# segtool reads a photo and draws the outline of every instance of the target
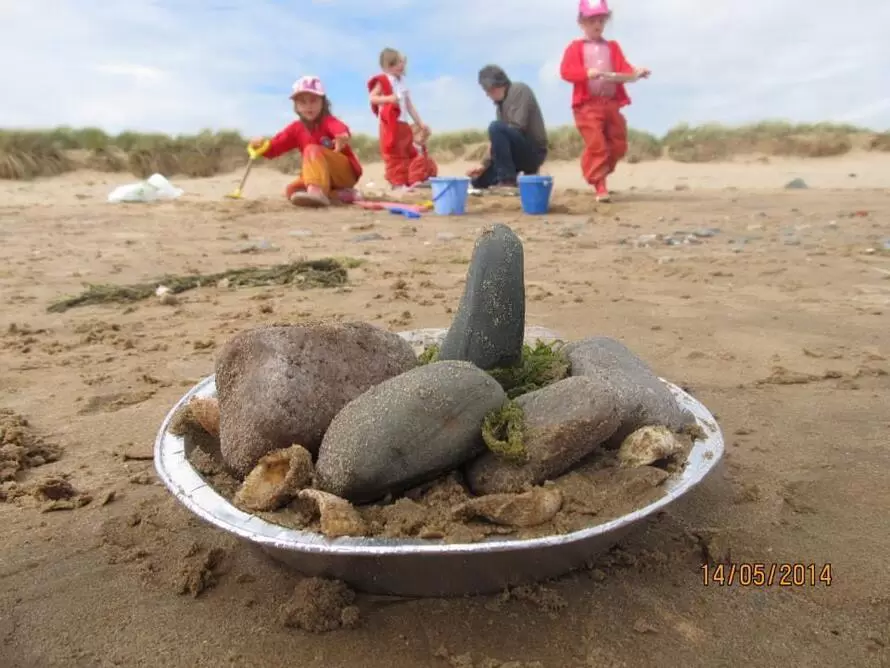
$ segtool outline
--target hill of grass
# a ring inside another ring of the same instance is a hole
[[[205,131],[195,135],[174,136],[128,132],[113,136],[97,128],[61,128],[27,131],[0,131],[0,179],[24,180],[55,175],[78,169],[89,169],[108,172],[128,172],[142,179],[158,171],[167,176],[204,177],[239,169],[246,163],[245,138],[235,131]],[[841,155],[852,150],[890,151],[890,132],[879,132],[854,126],[828,123],[795,124],[779,121],[769,121],[756,124],[734,127],[712,124],[693,127],[684,124],[676,127],[660,138],[645,132],[630,130],[627,162],[637,162],[665,157],[679,162],[708,162],[726,160],[738,155],[821,157]],[[430,151],[440,162],[480,159],[486,150],[486,135],[481,129],[437,134],[430,139]],[[584,144],[573,126],[564,126],[550,130],[550,160],[573,160],[581,154]],[[381,158],[376,137],[358,135],[353,138],[353,146],[362,161],[369,164]],[[270,163],[283,171],[294,171],[299,165],[299,156],[285,156]]]

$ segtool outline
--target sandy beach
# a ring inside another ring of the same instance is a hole
[[[172,181],[187,192],[179,201],[141,205],[108,204],[107,193],[133,176],[80,171],[34,182],[0,181],[0,420],[7,445],[28,437],[58,448],[58,459],[18,474],[18,493],[0,497],[0,667],[167,666],[550,668],[606,668],[654,666],[890,666],[890,531],[887,523],[890,413],[890,154],[853,153],[834,159],[751,158],[727,163],[683,164],[662,160],[623,165],[609,184],[617,192],[613,204],[595,204],[574,162],[547,165],[557,184],[550,215],[524,217],[515,198],[473,198],[466,217],[409,219],[346,207],[321,212],[296,209],[280,196],[288,177],[268,168],[252,173],[242,202],[224,199],[241,174]],[[365,320],[393,330],[449,326],[478,231],[493,221],[508,224],[524,239],[528,322],[558,331],[569,339],[598,334],[619,337],[662,376],[686,388],[717,416],[726,439],[726,458],[704,484],[583,571],[502,595],[448,600],[408,600],[358,594],[361,623],[354,629],[314,635],[282,625],[281,612],[301,577],[191,516],[156,479],[151,459],[154,437],[164,416],[189,387],[213,372],[215,352],[236,332],[264,323],[320,319]],[[46,312],[50,303],[81,291],[85,283],[136,284],[167,274],[202,273],[328,256],[360,258],[344,289],[203,287],[183,293],[174,305],[151,299]],[[701,566],[706,558],[739,564],[813,564],[831,580],[784,587],[704,585]],[[61,483],[71,485],[62,507],[49,512]],[[381,184],[381,166],[371,164],[362,182]],[[468,165],[449,164],[441,172],[461,174]],[[784,189],[796,177],[809,188]]]

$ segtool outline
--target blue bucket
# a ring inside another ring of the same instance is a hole
[[[524,213],[533,215],[546,214],[549,210],[550,201],[553,185],[553,180],[552,176],[532,175],[520,175],[517,180],[519,188],[521,207]]]
[[[432,199],[435,213],[439,215],[465,215],[470,179],[466,177],[434,177],[429,179],[432,190]]]

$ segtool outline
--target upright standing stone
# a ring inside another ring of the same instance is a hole
[[[497,224],[485,230],[476,243],[467,274],[466,285],[456,315],[439,351],[438,360],[467,360],[484,370],[512,365],[521,359],[525,319],[524,259],[521,241],[507,225]]]

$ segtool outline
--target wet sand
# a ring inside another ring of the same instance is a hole
[[[661,162],[624,166],[610,183],[619,193],[612,205],[596,205],[580,187],[576,164],[551,164],[559,188],[550,216],[522,217],[514,200],[475,199],[468,217],[407,219],[373,212],[296,210],[278,197],[287,177],[268,169],[254,172],[241,202],[222,200],[241,175],[175,182],[188,192],[180,201],[147,206],[106,204],[105,195],[128,176],[81,173],[34,183],[0,182],[0,295],[0,407],[22,415],[45,442],[62,447],[61,458],[23,473],[19,497],[0,502],[0,662],[4,667],[97,666],[533,666],[881,666],[890,664],[890,532],[887,528],[890,406],[890,196],[885,188],[890,158],[855,154],[839,159],[692,165]],[[447,326],[457,303],[475,236],[484,223],[510,224],[525,240],[528,320],[575,338],[594,333],[619,337],[665,377],[687,388],[717,415],[726,438],[726,459],[706,482],[582,572],[503,596],[450,600],[406,600],[358,594],[359,625],[319,636],[285,624],[300,577],[194,518],[156,481],[150,457],[154,435],[164,415],[189,387],[212,371],[215,351],[235,332],[262,323],[329,318],[362,319],[395,329]],[[363,259],[346,289],[202,288],[184,293],[170,306],[155,299],[46,313],[51,301],[78,292],[84,283],[140,283],[166,273],[212,272],[332,255]],[[705,586],[701,567],[705,557],[740,564],[830,564],[831,584]],[[69,497],[69,508],[45,513],[50,493]],[[808,181],[809,190],[783,190],[794,176]],[[365,181],[380,179],[373,164]]]

